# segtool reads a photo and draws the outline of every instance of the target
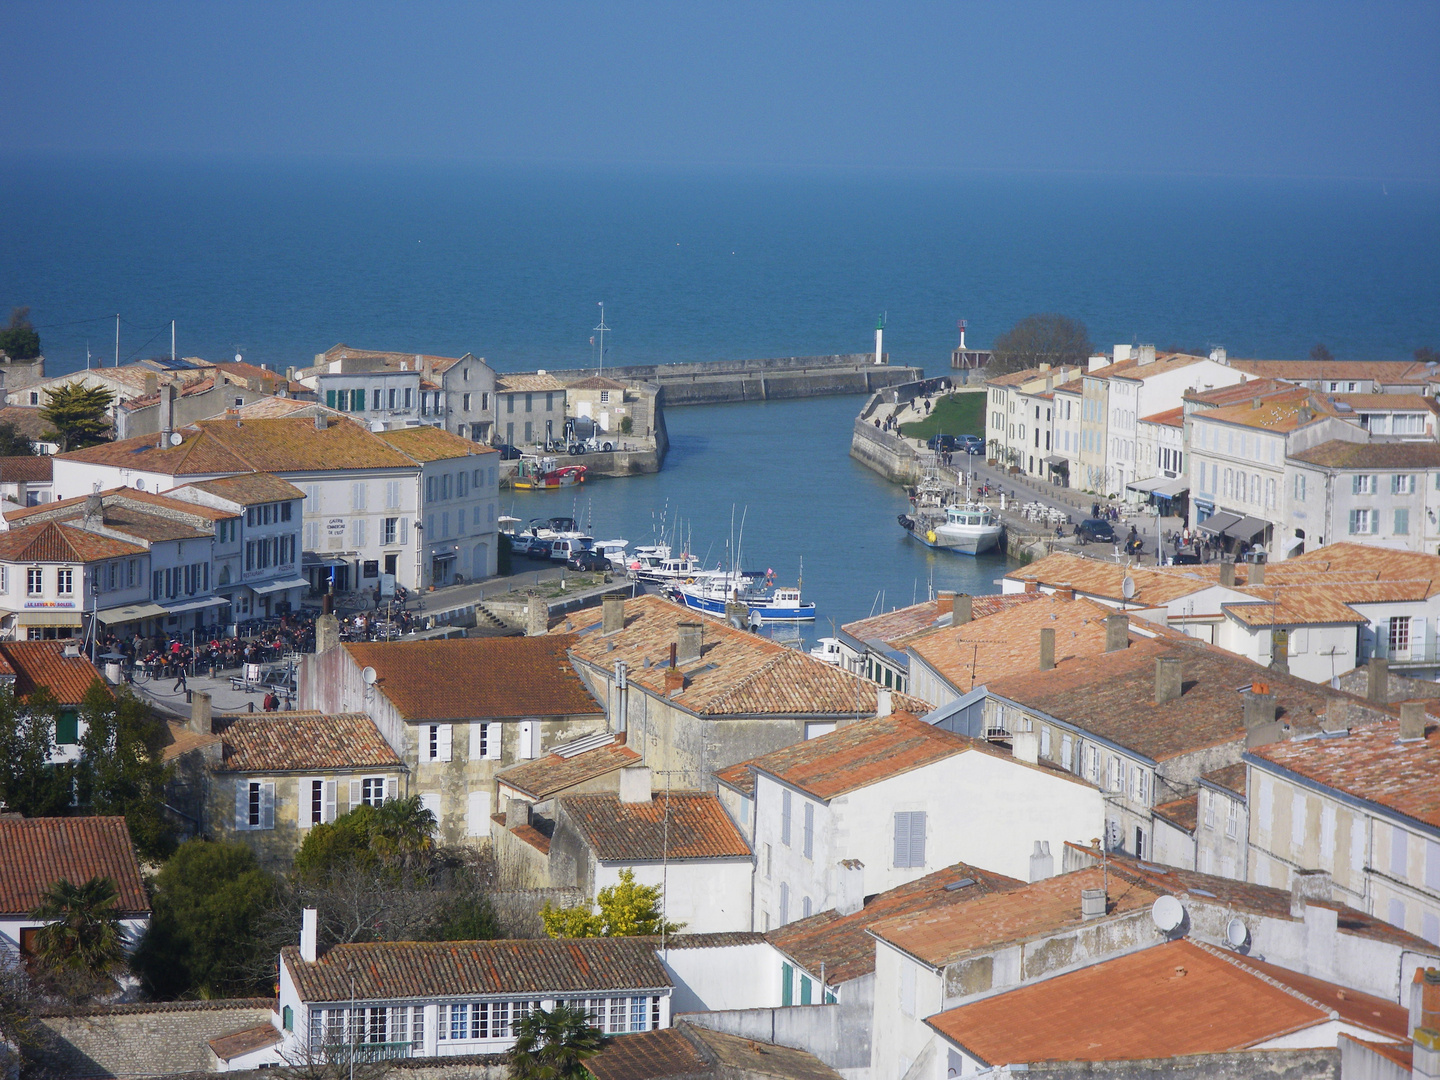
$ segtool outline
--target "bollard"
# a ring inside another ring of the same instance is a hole
[[[255,704],[252,700],[247,702],[247,707],[249,712],[252,713],[255,711]]]
[[[187,704],[193,703],[193,692],[187,688],[185,692],[186,696],[186,700]]]

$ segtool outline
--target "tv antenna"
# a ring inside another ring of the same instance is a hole
[[[598,306],[600,310],[600,321],[598,326],[593,329],[599,334],[599,361],[598,374],[603,376],[604,347],[604,333],[611,328],[606,327],[604,316],[604,306],[603,302],[598,302]]]

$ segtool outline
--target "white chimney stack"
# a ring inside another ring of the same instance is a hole
[[[302,913],[302,923],[300,941],[300,954],[303,961],[312,963],[317,960],[317,910],[313,908],[305,908]]]

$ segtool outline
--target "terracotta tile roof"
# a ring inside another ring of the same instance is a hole
[[[1440,410],[1440,406],[1431,398],[1422,394],[1384,393],[1335,393],[1330,396],[1332,401],[1350,405],[1356,412],[1427,412],[1434,413]]]
[[[507,392],[564,391],[565,385],[553,376],[546,374],[522,373],[496,373],[496,392]]]
[[[223,739],[223,756],[215,771],[245,773],[346,770],[370,767],[396,769],[403,763],[380,734],[372,720],[363,713],[324,714],[317,712],[262,713],[213,718],[213,731]]]
[[[51,481],[53,477],[53,458],[45,455],[24,455],[16,456],[0,457],[0,483],[30,483]]]
[[[1374,361],[1256,360],[1231,358],[1228,364],[1236,369],[1268,379],[1296,381],[1359,379],[1372,379],[1384,385],[1424,384],[1428,375],[1425,365],[1411,361]]]
[[[558,796],[556,813],[562,813],[584,837],[600,862],[626,862],[697,859],[750,858],[751,850],[714,793],[677,791],[668,793],[657,792],[649,803],[622,803],[616,794],[604,793]]]
[[[333,421],[348,419],[346,414],[316,401],[288,397],[266,396],[238,407],[231,408],[204,419],[222,421],[228,419],[232,424],[237,417],[242,420],[273,419],[291,417],[312,418],[323,413]]]
[[[936,910],[923,910],[879,920],[870,927],[870,933],[932,966],[940,968],[975,952],[988,952],[1002,946],[1045,937],[1081,924],[1081,890],[1102,887],[1102,870],[1094,866],[1005,891],[979,896],[967,903]],[[1149,907],[1162,892],[1135,885],[1122,890],[1112,887],[1108,914],[1116,916]]]
[[[1330,1009],[1277,981],[1234,957],[1184,939],[1159,945],[939,1013],[925,1022],[984,1062],[993,1065],[1049,1061],[1102,1061],[1159,1059],[1244,1049],[1330,1021]]]
[[[592,376],[575,380],[566,384],[569,389],[582,390],[618,390],[622,391],[626,389],[625,384],[602,376]]]
[[[56,641],[0,641],[0,655],[15,674],[14,695],[25,700],[38,688],[46,687],[61,705],[79,705],[94,682],[100,680],[104,686],[101,673],[86,656],[64,656],[64,642]]]
[[[0,911],[8,914],[27,913],[39,903],[48,887],[63,879],[79,886],[94,876],[109,877],[118,889],[118,909],[127,914],[149,913],[150,908],[138,860],[123,816],[52,818],[0,818]]]
[[[1082,377],[1099,379],[1124,378],[1138,381],[1158,374],[1165,373],[1187,367],[1207,359],[1202,356],[1180,353],[1157,353],[1153,361],[1146,364],[1141,364],[1138,357],[1133,357],[1082,372]]]
[[[19,527],[0,534],[0,561],[31,563],[50,562],[80,563],[145,553],[145,547],[54,521],[47,521]]]
[[[263,1023],[256,1026],[210,1039],[206,1042],[219,1060],[227,1062],[236,1057],[262,1049],[280,1042],[283,1037],[280,1031],[271,1023]]]
[[[1363,708],[1363,702],[1341,692],[1260,667],[1243,657],[1176,635],[1165,639],[1133,641],[1127,649],[1058,663],[1052,671],[1035,671],[986,683],[991,695],[1061,720],[1158,763],[1195,750],[1233,743],[1238,747],[1244,736],[1242,691],[1258,680],[1268,685],[1277,700],[1280,721],[1298,734],[1320,729],[1330,703]],[[1184,690],[1180,700],[1157,706],[1154,699],[1156,660],[1163,657],[1180,659]]]
[[[681,1028],[694,1040],[703,1044],[715,1061],[719,1077],[772,1078],[776,1080],[841,1080],[841,1075],[807,1051],[683,1023]]]
[[[163,758],[167,763],[195,750],[222,743],[221,737],[213,734],[204,734],[193,731],[181,723],[166,721],[167,739],[162,751]]]
[[[1347,735],[1331,735],[1253,748],[1244,758],[1263,768],[1267,762],[1289,773],[1440,830],[1440,726],[1428,722],[1423,740],[1400,742],[1398,720],[1354,726]]]
[[[403,453],[417,462],[428,462],[461,458],[471,456],[483,456],[498,453],[494,448],[461,437],[438,427],[419,426],[384,431],[375,433],[377,437]]]
[[[1251,567],[1248,563],[1235,564],[1236,589],[1270,601],[1279,589],[1283,609],[1289,590],[1314,590],[1318,587],[1328,595],[1349,605],[1425,599],[1440,591],[1440,557],[1424,553],[1382,548],[1346,542],[1333,544],[1266,567],[1264,584],[1249,586]],[[1219,584],[1220,563],[1191,566],[1152,568],[1131,567],[1129,571],[1135,581],[1137,599],[1145,589],[1151,603],[1159,604],[1170,589],[1184,588],[1191,592]],[[1038,575],[1047,586],[1062,581],[1069,564],[1055,560],[1078,559],[1068,555],[1051,555],[1010,575],[1019,579]],[[1097,596],[1096,588],[1110,589],[1109,581],[1118,580],[1113,569],[1104,577],[1097,575],[1085,590]]]
[[[1243,797],[1246,796],[1247,768],[1242,761],[1204,774],[1200,777],[1202,782],[1209,783]]]
[[[447,357],[409,352],[359,349],[347,346],[342,343],[333,346],[322,355],[323,361],[327,362],[339,359],[355,358],[380,360],[388,367],[398,367],[402,362],[412,368],[416,361],[421,361],[422,368],[429,366],[433,371],[441,372],[446,371],[464,357]]]
[[[916,719],[908,714],[894,714],[848,724],[827,734],[786,747],[748,762],[749,767],[778,779],[817,798],[826,800],[974,749],[972,741]]]
[[[1138,422],[1173,427],[1183,427],[1184,410],[1183,406],[1139,418]]]
[[[116,509],[153,516],[157,513],[172,520],[178,519],[193,527],[207,522],[236,517],[234,512],[203,505],[161,494],[142,491],[135,488],[120,486],[99,492],[104,512],[103,521],[108,524],[111,520],[111,511]],[[69,521],[82,516],[87,502],[93,496],[83,495],[8,511],[5,515],[6,519],[14,522],[52,519]],[[207,531],[196,535],[211,535]]]
[[[1326,587],[1318,586],[1268,590],[1271,596],[1251,602],[1233,602],[1220,605],[1224,612],[1244,625],[1252,627],[1363,624],[1370,620],[1332,595]],[[1250,596],[1264,597],[1267,591],[1265,585],[1245,589]]]
[[[1162,573],[1163,569],[1182,570],[1177,568],[1125,567],[1115,563],[1064,553],[1054,553],[1007,574],[1009,580],[1018,581],[1035,580],[1047,586],[1071,585],[1077,593],[1119,602],[1123,599],[1122,587],[1124,578],[1129,575],[1135,587],[1131,603],[1158,606],[1209,587],[1218,581],[1218,565],[1214,569],[1215,580],[1206,580],[1199,574],[1189,575],[1182,572]],[[1183,570],[1205,570],[1207,567],[1185,567]],[[1057,656],[1060,648],[1057,632]]]
[[[1339,1038],[1365,1047],[1374,1053],[1399,1066],[1403,1071],[1401,1075],[1409,1075],[1413,1067],[1413,1042],[1399,1043],[1382,1042],[1360,1039],[1345,1032],[1339,1032]]]
[[[1022,887],[1026,883],[960,862],[897,888],[870,897],[859,911],[844,916],[833,908],[766,933],[765,939],[817,979],[823,967],[826,984],[832,987],[875,971],[875,942],[866,930],[882,921],[897,916],[917,915],[959,905],[997,892],[1008,892]],[[973,883],[953,890],[946,887],[968,878]]]
[[[512,826],[506,825],[506,814],[491,814],[491,821],[500,827],[506,829],[519,839],[534,847],[543,854],[549,854],[551,838],[532,824]]]
[[[375,668],[378,677],[376,685],[409,722],[488,718],[510,718],[601,714],[603,709],[567,661],[565,652],[576,640],[568,634],[531,637],[480,638],[344,645],[358,666]]]
[[[701,660],[680,666],[686,677],[686,688],[671,704],[701,716],[778,715],[798,717],[875,715],[880,688],[870,681],[762,637],[708,619],[701,622],[703,637]],[[625,628],[607,637],[601,634],[602,609],[594,608],[576,612],[567,621],[576,628],[571,654],[577,661],[608,672],[619,658],[627,661],[629,683],[658,696],[665,694],[665,671],[671,643],[677,642],[679,623],[698,621],[694,612],[660,597],[644,596],[625,602]],[[905,694],[892,695],[894,708],[924,713],[930,706]]]
[[[1039,631],[1047,627],[1055,630],[1055,660],[1091,656],[1105,651],[1106,619],[1116,612],[1087,598],[1067,600],[1044,594],[1027,603],[976,621],[934,632],[910,643],[908,649],[961,693],[1000,678],[1038,670]]]
[[[266,503],[300,499],[305,497],[303,491],[287,481],[266,473],[253,472],[195,482],[183,486],[198,489],[243,506],[257,505]]]
[[[1354,419],[1353,414],[1339,414],[1333,404],[1323,395],[1300,386],[1288,392],[1276,394],[1260,399],[1258,409],[1254,400],[1207,410],[1203,415],[1206,421],[1227,423],[1249,428],[1260,428],[1277,432],[1290,432],[1318,418],[1341,415],[1344,419]],[[1308,417],[1301,410],[1308,410]]]
[[[625,733],[619,733],[613,743],[567,757],[552,753],[536,760],[518,763],[497,774],[497,781],[522,792],[538,802],[585,781],[604,775],[641,760],[641,755],[625,745]]]
[[[986,386],[1017,387],[1025,383],[1052,376],[1058,379],[1068,375],[1075,376],[1079,371],[1079,366],[1075,364],[1054,365],[1044,371],[1039,366],[1004,373],[985,380]]]
[[[952,617],[938,615],[938,601],[931,600],[925,602],[879,614],[841,626],[842,631],[861,642],[880,640],[893,647],[919,635],[951,625]],[[1025,593],[983,595],[971,597],[971,619],[979,619],[1038,598],[1037,594]]]
[[[1194,834],[1198,819],[1198,795],[1193,795],[1157,805],[1153,809],[1154,814],[1186,832]]]
[[[105,526],[135,538],[153,543],[187,539],[204,539],[214,535],[213,526],[205,527],[136,509],[125,505],[113,505],[105,507],[103,518]],[[224,510],[215,512],[225,514]]]
[[[40,417],[41,406],[26,406],[6,405],[0,407],[0,423],[13,425],[17,432],[35,441],[46,441],[45,436],[50,433],[50,425]]]
[[[351,1000],[353,971],[355,999],[391,1001],[499,994],[543,995],[620,990],[664,990],[672,986],[649,939],[618,938],[528,939],[457,942],[395,942],[336,945],[313,963],[303,962],[296,947],[284,947],[281,955],[294,978],[302,1002],[341,1002]]]
[[[1423,469],[1440,466],[1440,443],[1430,441],[1418,442],[1373,442],[1367,443],[1331,440],[1308,449],[1287,454],[1289,459],[1326,468]]]
[[[611,1038],[599,1055],[586,1060],[585,1067],[596,1080],[660,1080],[666,1078],[708,1077],[712,1075],[711,1068],[677,1027],[622,1035]]]

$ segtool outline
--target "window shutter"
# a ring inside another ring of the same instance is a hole
[[[790,790],[782,790],[781,840],[786,846],[790,846],[791,840],[791,820],[792,798]]]
[[[803,853],[806,858],[813,858],[814,818],[814,805],[807,801],[804,807],[804,820]]]
[[[350,791],[349,796],[349,809],[353,809],[360,805],[362,797],[362,784],[360,780],[356,779],[352,779],[349,784]]]
[[[235,817],[234,826],[237,831],[246,831],[249,827],[249,782],[243,778],[235,780]]]
[[[522,759],[532,759],[537,756],[538,732],[537,733],[538,722],[534,720],[526,720],[521,722],[519,731],[520,743],[518,757]]]
[[[898,868],[908,867],[910,863],[909,849],[910,831],[909,819],[911,815],[907,812],[895,812],[894,817],[894,842],[893,865]]]
[[[385,787],[385,798],[388,802],[398,799],[398,778],[386,778]]]
[[[408,519],[402,517],[399,521],[399,542],[402,546],[408,544]]]
[[[489,791],[472,791],[468,792],[467,805],[467,836],[480,837],[489,835],[491,796]]]
[[[503,727],[498,721],[485,724],[486,734],[485,757],[494,760],[502,759],[502,741]]]
[[[441,796],[437,793],[423,793],[420,797],[422,807],[430,812],[434,818],[438,827],[441,821]]]
[[[338,787],[338,782],[333,780],[325,781],[323,800],[323,821],[327,823],[334,821],[337,815]]]
[[[260,828],[266,830],[273,830],[275,826],[275,786],[273,782],[266,782],[261,785],[261,821]]]
[[[926,838],[926,812],[920,811],[910,813],[910,840],[909,844],[910,866],[915,867],[924,867],[926,860],[925,854]]]
[[[305,778],[298,781],[297,792],[297,823],[300,828],[309,828],[312,823],[312,810],[315,785],[324,782],[311,778]]]
[[[451,724],[441,724],[439,728],[439,761],[448,762],[452,760],[453,729]]]

